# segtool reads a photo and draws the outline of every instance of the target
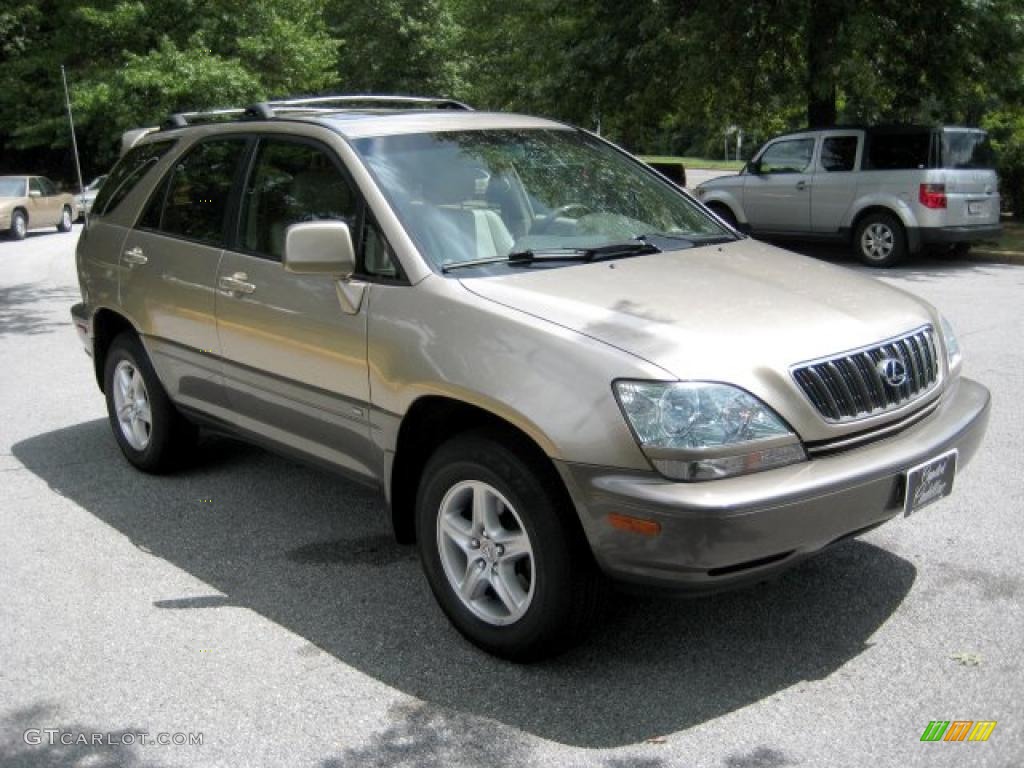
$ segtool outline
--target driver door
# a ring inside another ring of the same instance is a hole
[[[804,233],[811,230],[811,195],[814,176],[812,164],[816,141],[813,135],[782,138],[770,144],[761,155],[744,185],[743,204],[752,232]]]

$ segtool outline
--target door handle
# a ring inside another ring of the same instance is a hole
[[[133,247],[132,249],[128,250],[123,253],[123,258],[126,264],[131,265],[143,265],[147,263],[148,259],[141,248],[137,247]]]
[[[248,282],[248,274],[241,272],[237,272],[232,275],[220,277],[218,281],[219,287],[225,291],[234,293],[251,294],[255,292],[255,284]]]
[[[806,189],[807,185],[806,181],[801,180],[797,182],[795,186],[797,190],[802,190]]]

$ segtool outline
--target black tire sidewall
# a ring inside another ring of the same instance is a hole
[[[73,227],[73,222],[72,213],[70,207],[64,206],[61,212],[61,218],[57,225],[58,232],[70,232]],[[65,212],[67,215],[67,223],[65,226]]]
[[[728,207],[722,204],[711,204],[709,207],[711,211],[728,224],[735,229],[739,225],[736,217]]]
[[[15,240],[20,240],[24,239],[27,233],[27,217],[20,211],[16,211],[12,215],[11,225],[9,231],[9,236]],[[16,225],[16,219],[20,219],[23,223],[23,225],[20,232]]]
[[[860,261],[868,266],[884,268],[897,264],[905,258],[907,250],[906,233],[901,221],[894,214],[880,213],[872,213],[867,216],[858,224],[854,238],[854,250]],[[862,240],[865,230],[874,223],[881,223],[890,228],[893,233],[893,249],[889,256],[882,260],[871,259],[864,254],[862,246]]]
[[[569,556],[574,545],[555,496],[533,472],[530,465],[496,442],[478,438],[466,437],[456,439],[441,447],[427,465],[419,491],[416,510],[417,536],[422,564],[429,583],[442,609],[459,631],[476,644],[497,655],[513,659],[535,658],[545,643],[557,644],[559,619],[568,613],[572,597],[573,563],[580,560]],[[493,626],[475,616],[456,595],[445,574],[438,550],[436,526],[442,500],[452,486],[466,480],[476,480],[488,483],[501,493],[515,509],[530,539],[534,568],[534,594],[526,614],[512,625]]]

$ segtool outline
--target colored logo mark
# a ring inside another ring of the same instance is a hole
[[[997,721],[930,721],[919,740],[932,742],[939,741],[957,742],[970,741],[987,741],[997,725]]]

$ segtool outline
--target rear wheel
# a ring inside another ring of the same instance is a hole
[[[890,267],[902,261],[906,254],[906,241],[905,232],[901,223],[895,215],[883,212],[869,213],[859,224],[854,235],[854,246],[856,254],[863,263],[876,267]]]
[[[27,217],[21,210],[13,212],[11,220],[11,225],[9,231],[9,236],[15,240],[22,240],[26,237],[27,231]]]
[[[105,390],[109,421],[116,440],[128,461],[143,472],[160,473],[179,467],[196,441],[198,430],[181,416],[170,401],[137,337],[130,333],[122,333],[114,339],[108,351],[105,363]]]
[[[57,225],[58,232],[67,232],[71,231],[73,218],[72,217],[71,207],[65,206],[62,211],[60,220]]]
[[[593,623],[600,592],[600,576],[564,492],[540,462],[483,433],[473,433],[456,437],[440,447],[426,464],[417,499],[417,537],[424,571],[437,601],[457,629],[473,643],[493,654],[515,661],[529,661],[557,654],[576,642]]]

